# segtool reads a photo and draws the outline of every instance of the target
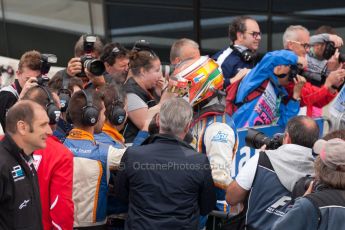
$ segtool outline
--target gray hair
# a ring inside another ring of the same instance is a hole
[[[183,133],[185,128],[192,120],[193,112],[191,107],[188,102],[181,98],[172,98],[174,99],[166,100],[161,107],[159,115],[159,123],[160,131],[164,133],[174,134],[175,136]]]
[[[309,36],[309,31],[304,27],[300,25],[290,25],[285,31],[283,35],[283,44],[284,48],[287,48],[287,45],[288,41],[296,41],[298,39],[298,35],[297,35],[296,31],[300,30],[301,31],[305,31]]]
[[[181,58],[184,46],[190,46],[194,48],[199,50],[199,44],[194,41],[190,39],[186,38],[182,38],[174,42],[171,47],[170,54],[170,61],[172,62],[177,58]]]

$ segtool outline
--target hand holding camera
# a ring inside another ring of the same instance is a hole
[[[32,77],[28,79],[24,85],[24,87],[23,87],[21,92],[19,96],[19,99],[21,99],[26,93],[30,88],[35,87],[38,85],[38,81],[36,77]]]
[[[345,75],[345,70],[343,69],[339,69],[331,72],[330,73],[326,79],[325,84],[325,85],[329,90],[334,91],[341,85],[344,83]]]
[[[80,58],[78,57],[74,57],[73,59],[72,57],[68,63],[67,69],[66,70],[68,75],[71,76],[76,76],[76,74],[80,73],[82,70],[82,63],[80,62]]]
[[[301,91],[306,82],[306,79],[303,77],[299,75],[295,75],[297,76],[292,80],[294,81],[293,96],[294,99],[300,99],[301,95]]]

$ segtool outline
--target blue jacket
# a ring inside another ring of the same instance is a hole
[[[313,230],[318,229],[322,230],[345,229],[345,223],[344,219],[345,215],[345,190],[324,190],[316,193],[321,199],[322,206],[320,204],[318,209],[308,198],[309,195],[305,197],[302,197],[296,201],[292,208],[288,211],[286,215],[282,217],[274,224],[273,229],[278,230],[292,229],[297,230],[301,229],[306,230]]]
[[[108,196],[107,214],[109,215],[114,214],[124,213],[128,211],[128,206],[126,203],[122,202],[113,196],[112,192],[110,189]],[[96,134],[94,136],[95,140],[98,142],[109,145],[113,146],[114,148],[121,149],[125,149],[126,147],[125,145],[120,142],[116,140],[108,134],[104,132],[100,132],[102,133]],[[133,142],[133,146],[139,146],[149,135],[149,133],[144,131],[139,131],[136,137]],[[114,175],[112,172],[110,176],[109,187],[114,187],[113,181],[114,179]]]
[[[260,63],[245,76],[242,80],[238,88],[238,92],[236,96],[236,103],[242,103],[246,96],[250,93],[255,89],[259,87],[265,79],[270,79],[270,83],[273,85],[274,91],[277,96],[283,97],[288,95],[284,87],[280,86],[277,76],[273,73],[274,67],[281,65],[293,65],[297,64],[298,57],[291,51],[287,50],[280,50],[267,53],[263,58]],[[246,126],[253,126],[256,124],[255,119],[253,116],[255,106],[262,96],[260,96],[255,99],[242,105],[233,115],[234,122],[238,128]],[[278,124],[284,126],[290,118],[298,114],[299,110],[299,101],[290,100],[286,105],[282,101],[279,105],[279,111],[280,117],[277,116],[278,120]]]
[[[119,170],[115,185],[116,192],[121,199],[125,201],[129,201],[129,209],[125,229],[148,229],[152,230],[159,229],[198,229],[199,214],[206,215],[212,210],[215,204],[215,195],[209,162],[206,156],[197,152],[189,145],[171,136],[162,134],[151,136],[151,137],[144,142],[142,146],[128,148],[122,159],[122,170]]]

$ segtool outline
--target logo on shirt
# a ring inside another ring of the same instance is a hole
[[[24,200],[23,203],[20,204],[19,208],[20,210],[27,206],[27,205],[30,200]]]
[[[14,166],[12,171],[12,175],[14,180],[14,182],[21,180],[25,178],[23,171],[20,165],[16,165],[18,166]]]
[[[282,216],[285,215],[286,211],[282,210],[280,210],[278,209],[284,207],[291,201],[291,197],[287,196],[284,196],[282,197],[268,208],[267,208],[266,212],[271,213],[278,216]]]
[[[228,141],[228,134],[225,133],[221,131],[217,131],[219,132],[214,136],[213,137],[211,140],[211,142],[218,142],[227,143]]]

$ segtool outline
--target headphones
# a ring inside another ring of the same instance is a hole
[[[58,90],[58,95],[60,99],[61,108],[61,112],[66,112],[68,107],[69,101],[71,97],[72,93],[68,88],[68,84],[69,82],[68,80],[65,72],[63,72],[62,83],[62,88]]]
[[[256,54],[250,50],[248,49],[247,49],[243,51],[240,50],[236,47],[232,45],[229,47],[232,48],[234,53],[241,58],[241,60],[247,63],[250,63],[254,61],[256,57]]]
[[[82,90],[82,92],[86,99],[86,107],[85,105],[82,109],[82,119],[81,121],[83,125],[88,126],[93,126],[97,123],[99,116],[99,110],[94,106],[93,105],[92,96],[88,94],[85,90]]]
[[[58,121],[60,117],[61,113],[60,109],[55,105],[53,98],[49,90],[44,87],[45,86],[38,85],[37,87],[41,88],[46,94],[48,98],[48,102],[46,105],[46,111],[49,118],[49,124],[52,125],[56,124]]]
[[[109,119],[110,123],[117,126],[123,124],[125,121],[127,113],[126,112],[124,108],[123,109],[124,105],[120,100],[114,100],[111,105],[109,111],[107,111],[107,118]]]

